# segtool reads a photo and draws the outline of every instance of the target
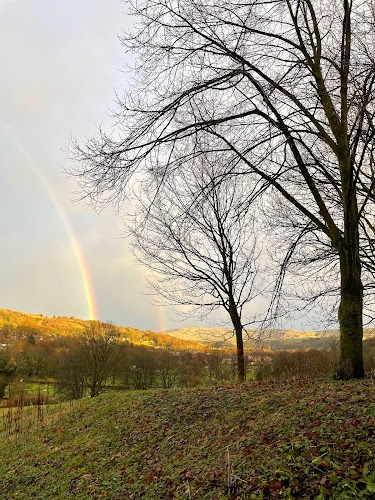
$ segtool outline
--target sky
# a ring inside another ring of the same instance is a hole
[[[187,320],[183,322],[166,308],[154,306],[147,294],[147,271],[136,264],[128,242],[123,236],[123,220],[114,210],[108,209],[98,214],[78,200],[76,183],[63,172],[69,165],[66,152],[70,135],[82,141],[94,133],[96,125],[111,126],[108,111],[114,107],[115,91],[122,93],[131,76],[123,70],[126,56],[117,36],[133,22],[124,12],[125,4],[117,0],[0,0],[0,49],[1,53],[0,104],[0,147],[2,164],[0,170],[0,231],[2,235],[0,249],[0,307],[28,313],[89,319],[96,318],[123,326],[159,331],[191,325],[212,326],[215,322]]]
[[[63,168],[68,166],[66,151],[70,135],[82,139],[93,133],[97,124],[108,121],[108,111],[114,104],[115,90],[122,91],[126,86],[129,75],[124,73],[125,54],[117,36],[132,22],[124,13],[124,4],[117,0],[0,0],[0,47],[2,63],[0,85],[0,144],[2,165],[0,171],[0,230],[2,235],[0,249],[0,307],[24,312],[54,316],[72,316],[88,319],[94,317],[141,329],[163,330],[171,327],[166,310],[152,305],[146,294],[146,271],[135,265],[128,242],[121,237],[123,226],[121,218],[109,209],[99,214],[78,201],[75,182],[64,174]]]

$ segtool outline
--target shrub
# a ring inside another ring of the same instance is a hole
[[[365,341],[364,346],[364,357],[365,373],[370,376],[373,377],[375,376],[375,346],[370,344],[367,344]]]
[[[254,374],[254,379],[257,380],[265,380],[271,378],[272,378],[273,366],[271,362],[264,362],[256,366]]]
[[[255,375],[256,380],[261,380],[271,378],[282,380],[294,378],[305,379],[317,378],[330,375],[334,373],[337,365],[337,356],[334,352],[325,350],[299,350],[295,351],[278,351],[272,354],[272,362],[262,364],[258,366]]]

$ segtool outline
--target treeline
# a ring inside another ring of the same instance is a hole
[[[85,396],[95,397],[105,390],[117,389],[132,390],[146,390],[152,388],[170,389],[176,387],[190,388],[200,385],[211,385],[237,382],[235,349],[207,349],[203,351],[149,347],[134,344],[122,337],[120,329],[111,324],[94,321],[89,323],[81,335],[74,337],[60,337],[47,340],[36,340],[32,334],[25,340],[19,340],[0,352],[0,399],[4,397],[7,386],[16,387],[19,381],[48,381],[55,386],[55,393],[60,398],[79,399]],[[271,378],[282,380],[293,378],[309,379],[333,375],[337,367],[337,345],[332,344],[330,349],[320,350],[274,351],[248,350],[246,354],[247,379],[261,380]],[[370,341],[365,341],[365,360],[367,373],[375,375],[375,345]]]
[[[6,387],[12,382],[14,386],[18,380],[49,380],[55,382],[55,392],[61,397],[68,399],[78,399],[86,395],[93,397],[110,388],[133,390],[144,390],[152,388],[194,387],[198,385],[210,385],[227,382],[234,383],[236,379],[236,354],[234,349],[211,349],[199,350],[173,349],[165,346],[149,347],[134,344],[122,336],[121,329],[111,324],[94,321],[88,323],[82,334],[74,337],[59,337],[40,340],[31,334],[26,339],[17,340],[0,352],[0,398],[4,397]],[[255,351],[246,353],[249,365],[266,361],[269,354]]]
[[[64,354],[56,371],[57,391],[68,398],[77,399],[82,397],[86,394],[94,397],[100,393],[106,388],[111,388],[131,390],[146,390],[152,388],[159,388],[170,389],[174,387],[183,387],[190,388],[200,385],[213,384],[225,382],[234,382],[236,378],[236,364],[235,353],[231,354],[223,351],[210,351],[206,352],[182,351],[149,348],[130,344],[115,344],[107,362],[105,360],[106,354],[87,350],[86,341],[74,346]],[[98,359],[104,360],[102,364]]]
[[[78,399],[86,395],[94,397],[101,393],[104,389],[146,390],[152,388],[170,389],[174,387],[184,387],[189,388],[201,385],[209,385],[227,382],[233,383],[236,379],[237,364],[235,351],[214,349],[203,351],[177,350],[162,348],[151,348],[132,344],[120,340],[118,329],[112,325],[107,323],[92,322],[89,330],[81,337],[71,342],[68,349],[64,351],[57,362],[55,375],[58,393],[72,399]]]

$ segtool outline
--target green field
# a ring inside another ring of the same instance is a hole
[[[60,415],[56,412],[53,419],[0,442],[0,498],[45,498],[184,499],[333,498],[337,499],[375,498],[375,388],[370,381],[330,382],[317,380],[308,384],[300,382],[251,382],[241,387],[227,386],[203,389],[112,393],[85,400],[70,409],[67,405]]]

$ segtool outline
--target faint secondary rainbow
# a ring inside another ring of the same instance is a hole
[[[11,141],[27,162],[29,168],[39,180],[43,186],[52,204],[55,208],[67,234],[71,244],[79,269],[82,281],[89,318],[91,320],[99,319],[98,309],[93,285],[89,269],[80,243],[63,209],[53,188],[43,173],[37,165],[30,153],[26,150],[23,144],[6,123],[0,121],[0,128]]]
[[[157,328],[157,332],[162,333],[167,331],[167,325],[166,310],[164,306],[160,305],[159,304],[156,308]]]

